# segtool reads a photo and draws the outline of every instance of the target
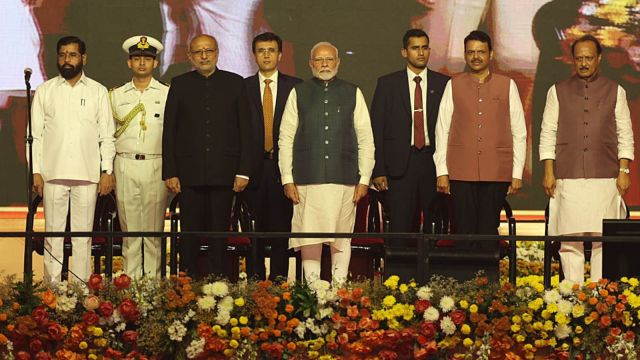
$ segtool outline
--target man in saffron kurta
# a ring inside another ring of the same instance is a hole
[[[492,57],[491,40],[487,34],[479,31],[473,31],[465,39],[465,58],[470,71],[454,77],[447,85],[441,102],[436,132],[436,151],[434,155],[436,166],[438,191],[452,194],[455,211],[455,232],[461,234],[498,234],[499,216],[506,195],[515,193],[521,188],[526,146],[526,129],[522,106],[515,82],[506,76],[490,73],[489,64]],[[497,248],[497,242],[475,241],[466,245],[490,250]]]
[[[291,91],[286,104],[280,128],[279,144],[280,152],[279,165],[285,194],[293,203],[292,232],[325,232],[344,233],[353,231],[355,220],[355,208],[358,201],[367,194],[374,163],[374,143],[369,115],[362,93],[358,87],[336,77],[339,65],[338,50],[330,43],[320,42],[312,48],[309,62],[314,78],[298,84]],[[289,240],[289,247],[300,250],[304,274],[307,281],[317,280],[320,275],[320,263],[323,243],[328,243],[331,247],[333,281],[340,283],[346,280],[351,252],[350,239],[294,238]]]
[[[544,162],[544,172],[543,186],[546,194],[550,197],[548,235],[595,236],[602,234],[602,220],[606,218],[624,218],[626,213],[622,197],[630,187],[629,164],[634,157],[634,145],[630,114],[625,91],[621,86],[599,74],[598,69],[601,58],[601,46],[595,37],[588,35],[577,40],[572,47],[576,75],[557,83],[549,89],[542,123],[540,143],[540,160]],[[582,242],[561,242],[560,256],[565,278],[577,283],[584,282],[584,254]],[[602,243],[593,242],[591,257],[591,281],[598,281],[602,276]]]

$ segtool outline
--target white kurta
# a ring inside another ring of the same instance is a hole
[[[353,232],[355,220],[355,205],[352,201],[355,186],[332,184],[297,185],[300,203],[294,205],[292,224],[292,232]],[[361,91],[357,88],[356,95],[356,102],[353,117],[354,125],[358,146],[358,166],[360,177],[359,183],[368,186],[375,161],[374,156],[375,149],[370,119],[364,98]],[[298,125],[297,95],[295,89],[290,92],[283,115],[280,129],[279,146],[279,165],[283,184],[295,183],[293,176],[293,144]],[[289,248],[299,249],[300,246],[322,243],[327,243],[341,251],[346,247],[350,247],[350,238],[345,239],[309,238],[291,238],[289,242]]]
[[[602,233],[602,219],[615,219],[624,218],[626,211],[623,206],[623,201],[616,188],[616,178],[609,179],[560,179],[556,181],[555,197],[550,200],[549,235],[553,236],[589,232]],[[555,86],[551,86],[548,92],[541,130],[540,147],[540,160],[555,159],[556,136],[557,132],[559,112],[559,106]],[[618,142],[618,159],[623,158],[633,160],[634,156],[634,145],[630,114],[624,89],[618,85],[615,114]]]

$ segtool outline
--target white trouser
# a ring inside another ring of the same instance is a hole
[[[311,283],[320,278],[321,266],[322,244],[305,245],[301,247],[301,256],[304,276],[307,282]],[[332,246],[331,247],[332,279],[335,284],[342,284],[346,281],[348,273],[351,254],[351,248],[347,247],[342,251]]]
[[[167,190],[162,179],[162,159],[137,160],[116,156],[114,164],[114,172],[116,179],[117,208],[121,227],[123,231],[164,231],[164,220],[167,203]],[[161,269],[161,242],[159,237],[125,237],[123,241],[123,251],[125,273],[134,278],[138,278],[143,275],[159,277]],[[142,248],[144,243],[144,261]]]
[[[585,261],[584,250],[584,242],[566,242],[562,241],[559,253],[562,265],[563,274],[565,278],[575,283],[583,284],[584,280],[584,265]],[[591,282],[596,282],[602,278],[602,242],[592,242],[592,247],[590,263],[591,266],[590,277]],[[576,233],[574,234],[567,234],[567,236],[600,236],[602,233]]]
[[[65,231],[69,209],[71,205],[70,227],[71,231],[92,231],[93,227],[95,209],[97,198],[97,184],[93,183],[73,181],[58,181],[54,182],[45,182],[43,196],[46,231]],[[70,269],[72,273],[68,278],[73,281],[78,280],[87,281],[91,273],[91,237],[82,237],[80,238],[72,238],[72,256]],[[45,238],[44,269],[44,281],[55,283],[61,281],[62,264],[64,253],[64,239],[60,237],[54,238]]]

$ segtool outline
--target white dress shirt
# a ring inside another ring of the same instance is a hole
[[[423,117],[423,124],[425,135],[425,146],[429,146],[430,142],[428,134],[427,119],[427,75],[427,71],[426,67],[420,74],[416,74],[411,70],[407,66],[408,81],[410,97],[411,113],[412,115],[411,120],[413,125],[413,115],[415,107],[415,95],[416,83],[414,79],[417,75],[422,79],[420,83],[421,88],[422,92],[422,99],[423,109],[422,113]],[[411,146],[414,146],[414,141],[415,137],[414,130],[414,126],[411,126]]]
[[[361,90],[357,88],[356,95],[356,99],[353,117],[358,146],[358,166],[360,177],[359,183],[368,186],[375,162],[374,156],[375,150],[372,128],[368,110]],[[281,173],[282,185],[294,183],[293,174],[293,144],[299,121],[298,116],[296,89],[292,89],[289,95],[284,111],[280,127],[279,146],[279,165]]]
[[[544,110],[541,130],[539,150],[541,161],[548,159],[555,160],[556,156],[556,141],[559,113],[559,105],[555,85],[548,90],[546,105]],[[615,117],[618,141],[618,159],[634,159],[634,143],[630,111],[627,102],[626,93],[624,89],[618,85],[617,90],[617,99],[615,109]]]
[[[107,89],[96,81],[89,78],[83,73],[78,82],[72,87],[61,75],[51,79],[39,86],[34,97],[32,109],[33,153],[33,174],[40,173],[45,181],[58,180],[77,180],[98,183],[100,178],[100,170],[112,171],[115,152],[113,133],[114,127]]]
[[[272,103],[273,101],[272,108],[275,116],[275,110],[277,94],[278,74],[277,69],[270,77],[266,77],[260,72],[258,72],[259,81],[260,89],[260,95],[261,103],[263,102],[266,85],[264,81],[267,79],[271,80],[270,86],[272,94]]]
[[[147,88],[143,91],[139,91],[134,85],[133,80],[115,89],[110,92],[110,98],[114,117],[124,119],[131,110],[141,102],[144,106],[146,113],[144,120],[146,127],[146,131],[141,127],[141,123],[143,115],[140,111],[129,124],[125,131],[117,138],[115,144],[117,153],[141,154],[158,155],[162,154],[162,135],[164,116],[164,109],[168,93],[169,87],[152,78]]]
[[[526,142],[527,138],[525,118],[522,105],[517,87],[514,81],[510,79],[509,99],[510,119],[510,123],[513,147],[513,159],[512,178],[518,179],[522,179],[523,172],[526,156]],[[449,80],[445,88],[440,105],[436,130],[436,151],[434,155],[437,176],[448,175],[447,156],[447,150],[449,134],[454,107],[452,92],[451,80]]]

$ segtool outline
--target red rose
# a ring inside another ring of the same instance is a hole
[[[386,360],[393,360],[398,359],[398,355],[397,352],[388,350],[382,350],[384,351],[380,351],[379,355],[378,355],[381,359]]]
[[[124,332],[122,336],[124,342],[134,345],[136,344],[138,338],[138,334],[136,331],[130,330],[128,330]]]
[[[125,274],[121,274],[121,275],[115,278],[114,277],[113,283],[115,287],[119,290],[127,289],[130,286],[131,282],[131,278]]]
[[[466,317],[465,313],[461,310],[456,310],[452,312],[451,311],[450,317],[454,324],[458,326],[459,326],[465,322],[466,318]]]
[[[422,334],[429,339],[433,339],[433,338],[437,332],[437,327],[435,323],[433,322],[429,322],[425,321],[420,324],[420,329]]]
[[[29,360],[31,359],[31,355],[25,351],[19,351],[15,356],[17,360]]]
[[[101,315],[105,317],[110,317],[113,313],[114,309],[112,303],[108,301],[104,301],[106,302],[102,302],[99,307],[98,310]]]
[[[46,326],[48,322],[48,314],[44,308],[42,307],[38,307],[33,310],[31,316],[36,322],[39,326]]]
[[[429,301],[427,300],[420,299],[415,302],[415,311],[420,314],[424,313],[431,305]]]
[[[137,304],[133,301],[129,299],[125,299],[119,306],[119,310],[124,319],[128,321],[134,322],[138,319],[139,313],[137,309]]]
[[[35,356],[35,360],[51,360],[53,359],[51,355],[48,353],[44,352],[40,352]]]
[[[86,312],[83,316],[83,323],[88,326],[98,324],[99,320],[99,315],[97,314],[93,311],[88,311],[90,312]]]
[[[121,359],[123,355],[123,353],[114,349],[110,348],[109,348],[105,351],[105,355],[110,358],[113,359]]]
[[[89,279],[87,285],[91,290],[96,291],[102,289],[102,285],[103,279],[101,275],[99,274],[92,274]]]
[[[62,340],[62,339],[66,333],[66,330],[60,325],[56,323],[50,323],[47,328],[47,333],[50,339],[56,341]]]
[[[35,354],[41,351],[43,347],[43,344],[41,340],[36,338],[34,339],[32,339],[29,344],[29,349],[32,354]]]

